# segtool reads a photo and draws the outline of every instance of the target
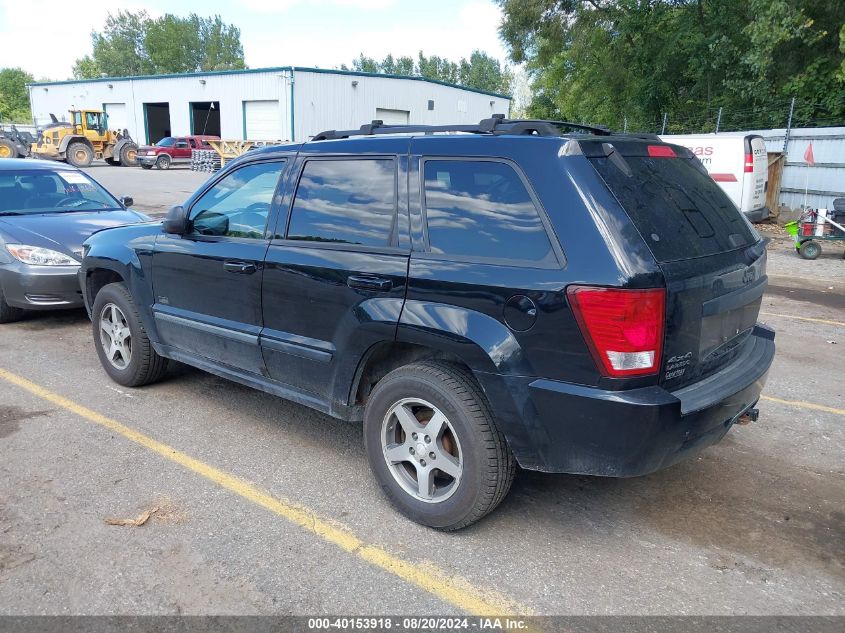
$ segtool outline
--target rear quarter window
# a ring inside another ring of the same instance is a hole
[[[552,264],[556,262],[549,236],[535,204],[524,183],[512,166],[499,161],[428,159],[424,162],[424,194],[428,241],[431,253],[477,260],[516,260],[534,263]]]
[[[594,167],[625,210],[659,262],[665,262],[711,255],[746,247],[757,241],[754,231],[733,203],[708,175],[694,165],[691,159],[626,156],[621,160],[604,157],[590,158]]]

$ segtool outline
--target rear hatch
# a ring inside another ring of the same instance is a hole
[[[611,139],[607,141],[582,142],[582,149],[626,212],[652,252],[666,280],[666,325],[660,382],[666,389],[676,389],[712,374],[730,363],[748,340],[756,322],[767,280],[765,273],[766,258],[764,242],[727,196],[713,181],[696,157],[687,149],[653,140]]]

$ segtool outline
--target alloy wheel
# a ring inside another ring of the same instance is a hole
[[[131,361],[132,345],[131,332],[126,317],[119,307],[112,303],[107,303],[101,311],[99,319],[101,345],[110,364],[117,369],[121,370],[125,369]]]
[[[451,497],[459,486],[463,471],[463,456],[457,436],[445,414],[430,402],[417,398],[406,398],[397,402],[389,408],[383,420],[381,438],[383,455],[393,478],[405,491],[416,499],[428,503],[439,503]]]

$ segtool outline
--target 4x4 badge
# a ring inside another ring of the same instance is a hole
[[[744,284],[748,284],[752,282],[755,277],[755,273],[754,268],[748,266],[743,273],[742,280]]]

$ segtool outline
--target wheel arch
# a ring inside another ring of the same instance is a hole
[[[126,284],[126,280],[121,272],[111,268],[88,268],[86,272],[84,292],[85,292],[85,304],[92,307],[98,293],[107,285],[114,283],[122,283]]]
[[[351,384],[348,395],[348,403],[352,405],[364,405],[372,389],[381,379],[394,370],[406,365],[423,360],[438,360],[459,365],[471,370],[464,360],[450,352],[433,347],[424,345],[394,341],[382,341],[371,346],[360,359]]]
[[[78,142],[84,143],[86,145],[93,151],[94,151],[93,145],[89,139],[81,135],[67,135],[61,139],[59,147],[59,151],[63,153],[66,152],[70,144]]]
[[[113,155],[119,156],[121,151],[124,146],[131,144],[137,146],[132,139],[128,138],[123,138],[116,142],[112,150]]]
[[[124,283],[136,304],[142,321],[150,339],[155,343],[159,342],[152,314],[154,299],[152,284],[152,254],[157,234],[161,227],[151,224],[139,223],[139,224],[113,228],[95,233],[84,244],[86,251],[79,273],[80,284],[87,309],[90,315],[96,294],[108,283],[120,282]]]

